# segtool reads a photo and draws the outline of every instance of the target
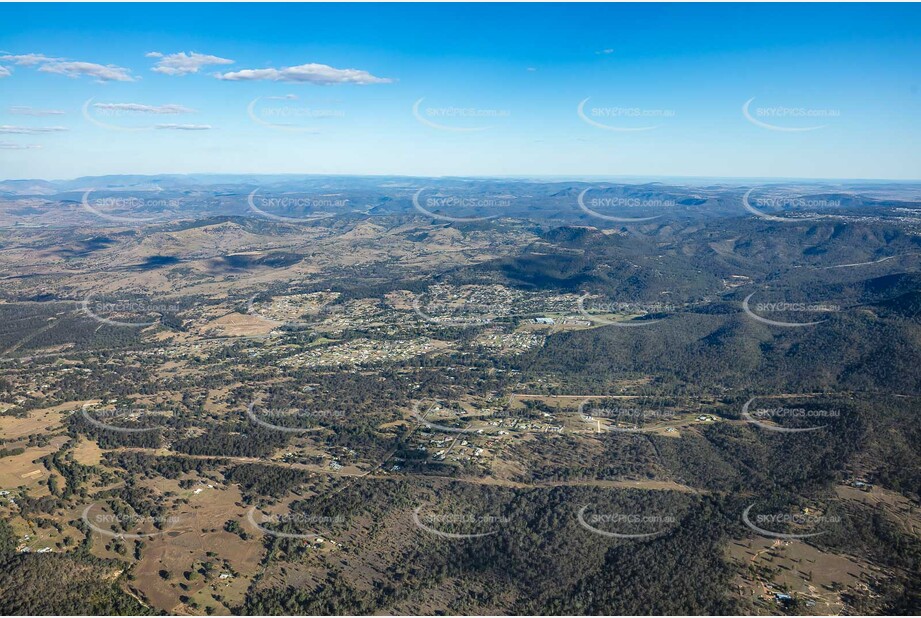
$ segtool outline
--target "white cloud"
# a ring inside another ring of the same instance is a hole
[[[294,100],[298,99],[297,95],[293,94],[288,94],[280,96],[270,96],[264,97],[268,100]]]
[[[10,114],[32,116],[44,116],[65,115],[66,112],[58,110],[50,110],[38,109],[26,106],[13,106],[8,109]]]
[[[537,68],[533,67],[528,67],[526,70],[529,72],[536,72],[537,70]]]
[[[31,134],[46,133],[61,132],[69,130],[65,127],[56,126],[48,127],[29,127],[6,125],[0,125],[0,134]]]
[[[102,65],[94,63],[73,61],[57,61],[41,65],[38,71],[64,75],[73,78],[84,76],[94,77],[98,81],[103,82],[110,81],[131,82],[136,80],[131,75],[129,69],[111,65]]]
[[[11,71],[6,67],[0,65],[0,78],[5,77],[7,77],[11,75]]]
[[[391,83],[393,79],[377,77],[365,71],[356,69],[338,69],[327,65],[315,63],[310,63],[301,65],[279,69],[272,68],[262,69],[248,69],[216,75],[217,79],[232,81],[249,81],[262,80],[310,83],[323,85],[336,84],[355,84],[362,85],[386,83]]]
[[[156,129],[171,130],[193,131],[206,130],[212,129],[212,125],[188,124],[159,124],[155,126]]]
[[[149,52],[145,57],[156,58],[161,58],[151,70],[152,71],[168,75],[184,75],[192,73],[198,73],[201,68],[208,65],[222,65],[233,64],[234,60],[193,52],[182,52],[166,55],[159,52]]]
[[[173,104],[168,104],[156,106],[134,103],[94,103],[93,106],[98,109],[111,112],[128,112],[158,114],[171,114],[194,113],[195,110],[181,105]]]
[[[10,62],[18,66],[37,67],[40,72],[59,74],[74,78],[82,76],[94,77],[98,82],[117,81],[128,82],[135,81],[129,69],[112,65],[102,65],[88,62],[72,61],[62,58],[49,57],[42,54],[31,53],[16,55],[8,54],[0,56],[0,61]]]
[[[610,48],[605,49],[595,52],[596,55],[606,55],[613,54],[615,50]]]
[[[33,66],[50,62],[56,62],[64,59],[48,57],[42,54],[30,53],[32,54],[11,55],[9,54],[0,56],[0,61],[12,62],[14,64],[21,66]]]
[[[18,150],[37,149],[42,147],[40,145],[24,144],[19,144],[8,142],[0,142],[0,150]]]

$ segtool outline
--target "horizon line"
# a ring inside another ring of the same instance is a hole
[[[592,174],[577,175],[555,174],[453,175],[446,174],[436,175],[428,175],[397,173],[337,173],[283,172],[279,173],[265,172],[165,172],[161,173],[116,173],[83,175],[66,178],[42,178],[38,177],[4,178],[0,183],[30,181],[55,182],[66,182],[87,178],[139,176],[144,177],[241,176],[268,176],[360,178],[410,178],[433,179],[475,179],[484,180],[493,179],[526,180],[552,179],[563,182],[567,181],[578,182],[588,179],[594,180],[609,179],[620,180],[625,182],[631,179],[646,179],[654,181],[675,180],[746,181],[791,182],[850,182],[921,183],[921,179],[889,178],[792,177],[784,176],[727,176],[657,175],[629,174],[618,175]]]

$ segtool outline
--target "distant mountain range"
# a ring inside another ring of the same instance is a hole
[[[299,222],[319,216],[373,216],[411,214],[462,224],[490,218],[511,218],[612,227],[707,217],[792,217],[839,215],[903,216],[921,209],[921,183],[852,181],[708,181],[622,183],[609,181],[488,178],[374,176],[204,175],[119,175],[84,177],[68,180],[8,180],[0,182],[0,204],[3,224],[69,225],[87,223],[106,225],[106,221],[124,224],[217,216],[251,216]]]

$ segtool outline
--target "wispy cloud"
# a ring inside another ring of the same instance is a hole
[[[50,57],[40,54],[30,53],[32,54],[7,54],[0,57],[0,61],[10,62],[16,65],[29,67],[52,62],[57,62],[65,59]]]
[[[37,116],[35,117],[48,116],[65,115],[66,112],[58,110],[49,110],[33,108],[28,106],[13,106],[8,109],[9,113],[14,115]]]
[[[135,103],[94,103],[92,107],[109,112],[125,112],[136,113],[159,114],[173,114],[194,113],[196,110],[177,104],[168,104],[157,106]]]
[[[159,124],[155,126],[156,129],[167,130],[193,131],[210,130],[214,127],[210,125],[194,124]]]
[[[611,48],[607,48],[607,49],[600,50],[595,52],[596,55],[608,55],[613,54],[615,50]]]
[[[259,69],[248,69],[216,75],[217,79],[232,81],[255,81],[259,80],[310,83],[322,85],[341,84],[354,84],[361,85],[391,83],[393,79],[377,77],[364,70],[352,69],[338,69],[327,65],[315,63],[306,64],[278,69],[273,68]]]
[[[103,65],[87,62],[65,61],[63,62],[54,62],[42,65],[38,70],[44,72],[64,75],[73,78],[85,76],[94,78],[98,81],[103,82],[111,81],[128,82],[136,81],[131,75],[130,70],[114,65]]]
[[[0,150],[21,150],[38,149],[42,147],[40,145],[26,144],[20,144],[9,142],[0,142]]]
[[[6,67],[0,65],[0,78],[7,77],[11,75],[11,71]]]
[[[37,67],[37,71],[63,75],[73,78],[85,76],[94,78],[100,82],[116,81],[125,82],[136,81],[129,69],[113,65],[103,65],[95,63],[69,60],[62,58],[49,57],[42,54],[8,54],[0,56],[0,61],[13,63],[18,66],[31,67]]]
[[[0,125],[0,134],[33,134],[48,133],[63,132],[68,130],[68,128],[59,126],[45,127],[30,127],[6,125]]]
[[[287,95],[275,96],[270,96],[264,97],[268,100],[296,100],[298,99],[297,95],[293,94],[285,94]]]
[[[160,59],[151,70],[163,74],[180,76],[199,72],[202,67],[210,65],[223,65],[234,64],[233,60],[211,55],[201,54],[194,52],[182,52],[165,55],[159,52],[148,52],[145,57]]]

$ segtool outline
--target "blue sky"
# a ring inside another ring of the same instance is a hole
[[[916,5],[802,5],[451,4],[5,5],[0,11],[0,178],[53,178],[126,173],[281,173],[437,175],[676,176],[919,179],[921,163],[918,114],[921,109],[921,8]]]

